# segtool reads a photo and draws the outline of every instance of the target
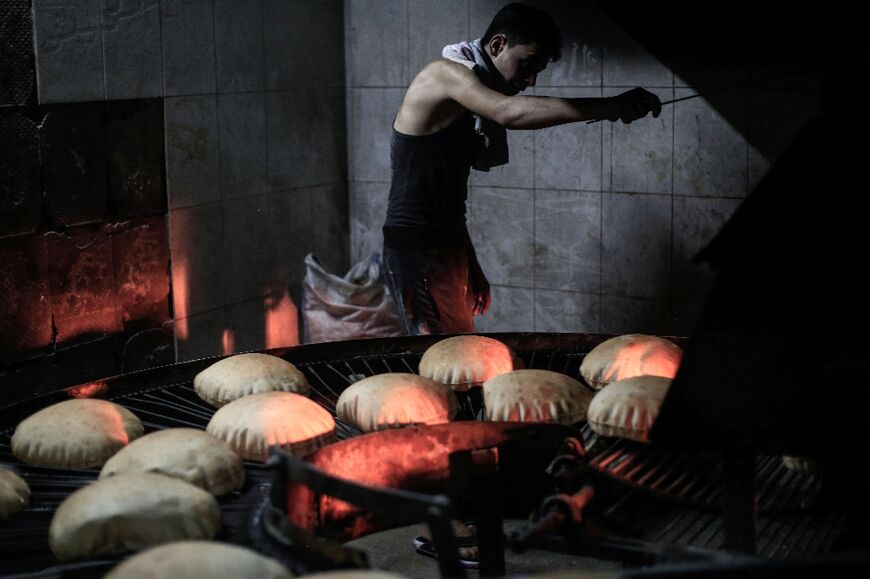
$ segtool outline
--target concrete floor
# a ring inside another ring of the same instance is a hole
[[[365,536],[346,544],[367,552],[371,568],[385,570],[416,579],[440,578],[436,559],[416,553],[412,543],[414,537],[420,534],[421,525],[410,525]],[[506,550],[506,569],[508,577],[540,577],[561,571],[569,571],[571,577],[617,577],[622,566],[617,563],[531,549],[521,555]],[[524,524],[523,520],[509,520],[504,522],[507,534]],[[468,577],[473,578],[479,577],[479,573],[475,570],[468,569]]]

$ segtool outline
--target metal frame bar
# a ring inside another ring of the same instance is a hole
[[[439,554],[438,562],[441,575],[445,577],[465,577],[465,572],[459,559],[457,546],[451,523],[451,500],[445,495],[430,495],[397,489],[368,486],[331,476],[312,465],[278,448],[274,448],[267,464],[275,469],[276,476],[271,493],[273,505],[286,516],[281,530],[295,534],[316,535],[291,523],[286,517],[289,505],[280,496],[290,481],[306,486],[316,493],[328,495],[362,507],[372,512],[405,520],[425,521],[428,525]],[[329,544],[322,538],[308,546],[324,561],[333,561],[340,564],[356,561],[353,556],[340,550],[345,548],[335,544]]]

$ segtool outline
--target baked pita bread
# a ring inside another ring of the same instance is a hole
[[[207,432],[228,443],[231,448],[245,459],[263,462],[269,457],[269,448],[276,445],[297,456],[303,456],[335,440],[335,422],[331,413],[313,401],[302,395],[285,392],[266,392],[246,396],[230,403],[218,410],[207,425]]]
[[[190,428],[173,428],[150,433],[134,441],[108,460],[98,476],[103,478],[129,472],[153,472],[184,480],[218,496],[240,489],[245,482],[245,470],[240,457],[227,443],[203,431]]]
[[[419,365],[420,375],[434,380],[455,390],[463,391],[471,387],[480,386],[487,380],[501,374],[523,367],[522,361],[502,342],[488,337],[472,335],[462,335],[444,339],[434,344],[424,352]]]
[[[502,374],[483,383],[483,389],[486,421],[538,422],[552,422],[564,424],[571,424],[585,419],[592,393],[578,381],[563,374],[554,371],[533,369],[524,369]]]
[[[418,424],[438,424],[447,422],[455,416],[458,407],[455,395],[441,384],[428,378],[408,373],[387,373],[368,377],[353,384],[342,392],[336,405],[337,416],[342,420],[355,426],[364,432],[369,432]]]
[[[181,480],[154,473],[126,473],[96,481],[76,491],[61,503],[55,513],[49,528],[49,544],[56,557],[61,561],[128,550],[140,550],[153,545],[187,539],[210,539],[219,531],[221,514],[216,499],[210,493]]]
[[[294,576],[281,564],[250,549],[236,545],[205,541],[181,541],[152,548],[129,558],[116,566],[106,575],[104,579],[161,579],[165,578],[180,579],[233,578],[288,579]]]
[[[212,406],[219,407],[247,395],[263,392],[278,391],[306,394],[310,388],[304,374],[291,363],[276,356],[257,353],[246,353],[227,357],[213,364],[196,375],[194,379],[194,390],[201,398]]]
[[[639,376],[610,383],[595,394],[589,407],[588,416],[588,423],[593,430],[603,436],[624,438],[644,442],[649,442],[648,434],[658,415],[660,408],[672,381],[671,379],[654,376]]]
[[[105,400],[93,399],[72,399],[49,406],[35,413],[18,424],[11,439],[12,452],[20,460],[30,465],[63,469],[83,469],[100,466],[120,449],[143,434],[144,428],[140,420],[133,413],[119,405]]]
[[[27,482],[11,470],[0,467],[0,521],[5,520],[13,514],[29,506],[31,493]]]
[[[637,376],[650,375],[674,379],[682,358],[682,348],[663,338],[641,334],[628,334],[609,339],[597,346],[584,357],[580,370],[581,377],[594,389],[599,390],[611,382]]]

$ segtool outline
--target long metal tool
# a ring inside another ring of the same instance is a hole
[[[663,102],[660,104],[663,106],[700,97],[705,97],[722,92],[734,90],[738,90],[751,87],[753,83],[744,83],[739,85],[723,87]],[[783,79],[805,73],[805,70],[791,71],[784,74],[774,75],[756,82],[764,83]],[[593,124],[607,119],[596,119],[585,122],[588,124]]]

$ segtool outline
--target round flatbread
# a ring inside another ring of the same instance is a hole
[[[203,541],[183,541],[155,547],[131,557],[117,565],[106,575],[104,579],[201,579],[246,578],[269,579],[289,579],[294,576],[280,563],[245,547],[223,543]]]
[[[487,380],[501,374],[523,367],[523,363],[508,346],[497,340],[483,336],[463,335],[444,339],[431,346],[424,352],[419,365],[420,375],[460,391],[480,385]]]
[[[19,511],[25,508],[29,505],[31,493],[29,486],[26,481],[19,476],[13,471],[0,467],[0,521],[2,521]]]
[[[337,416],[342,420],[355,426],[364,432],[369,432],[418,424],[439,424],[447,422],[455,416],[458,407],[456,398],[453,392],[434,380],[410,373],[388,373],[368,377],[353,384],[343,391],[338,400],[336,407]]]
[[[612,382],[595,394],[589,407],[588,416],[588,423],[595,432],[604,436],[625,438],[643,442],[649,442],[648,434],[658,415],[659,410],[671,384],[671,379],[654,376],[640,376]]]
[[[245,396],[256,393],[276,391],[307,394],[310,387],[303,373],[292,364],[276,356],[256,353],[246,353],[227,357],[213,364],[196,375],[194,379],[194,388],[199,397],[214,407],[220,407]]]
[[[186,539],[209,539],[215,536],[220,527],[220,511],[215,497],[202,489],[181,480],[154,473],[127,473],[99,480],[78,490],[65,499],[56,510],[49,529],[49,545],[59,561],[130,550],[140,550],[150,546]]]
[[[553,422],[565,424],[571,424],[585,419],[592,393],[578,381],[558,372],[533,369],[523,369],[500,375],[485,382],[483,388],[486,420],[495,421],[536,422]]]
[[[17,425],[11,441],[12,452],[20,460],[30,465],[63,469],[82,469],[101,466],[120,449],[144,433],[143,423],[133,413],[119,405],[108,401],[95,399],[74,399],[58,403],[40,410]]]
[[[581,377],[594,389],[599,390],[611,382],[637,376],[647,375],[658,376],[673,379],[676,375],[683,353],[681,348],[669,340],[655,336],[639,334],[628,334],[609,339],[597,346],[584,357],[580,370]]]
[[[151,433],[134,441],[108,460],[101,471],[99,479],[127,472],[153,472],[184,480],[218,496],[237,490],[245,483],[245,471],[241,458],[227,443],[206,432],[190,428],[173,428]]]
[[[284,392],[266,392],[243,397],[219,409],[207,425],[207,432],[228,443],[231,448],[245,459],[263,462],[269,457],[269,448],[276,445],[297,456],[303,456],[335,440],[335,422],[331,413],[313,401],[302,395]]]

